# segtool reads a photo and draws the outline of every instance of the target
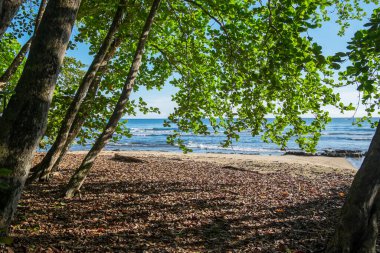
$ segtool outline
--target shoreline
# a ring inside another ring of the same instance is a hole
[[[185,154],[177,152],[143,151],[106,151],[101,151],[100,156],[113,156],[117,154],[125,156],[135,157],[143,160],[148,158],[176,160],[193,162],[206,162],[223,166],[229,166],[251,170],[263,173],[268,173],[277,172],[273,168],[273,164],[279,165],[283,165],[285,171],[289,172],[290,174],[305,175],[309,175],[315,173],[333,173],[354,175],[357,170],[346,158],[338,157],[310,156],[301,156],[289,155],[283,156],[260,155],[238,154],[197,153],[191,153]],[[88,151],[71,151],[67,154],[80,155],[85,155]],[[39,156],[45,152],[38,152]]]

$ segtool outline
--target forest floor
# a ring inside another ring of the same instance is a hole
[[[322,250],[327,240],[333,231],[341,207],[355,171],[348,168],[334,168],[313,163],[304,163],[288,158],[270,159],[264,162],[258,159],[234,159],[228,156],[221,160],[215,160],[215,156],[206,154],[200,159],[183,155],[155,155],[135,152],[132,157],[140,158],[142,162],[115,160],[112,153],[105,153],[97,159],[92,171],[82,188],[81,195],[70,200],[60,198],[73,169],[80,164],[83,154],[70,154],[65,158],[59,171],[49,183],[38,183],[27,187],[22,197],[12,228],[12,234],[15,238],[13,249],[17,252],[257,252],[311,252]],[[36,162],[43,157],[40,153],[36,158]]]

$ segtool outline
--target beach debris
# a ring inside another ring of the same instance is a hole
[[[344,157],[359,158],[365,156],[365,152],[358,150],[341,150],[337,149],[339,150],[325,150],[322,152],[314,153],[310,153],[303,151],[288,151],[284,153],[284,155],[288,155],[305,156],[317,156],[336,157]]]
[[[288,151],[283,154],[285,155],[289,155],[304,156],[318,156],[318,154],[315,154],[303,151]]]
[[[132,163],[144,163],[144,160],[138,158],[122,155],[118,154],[114,154],[113,158],[111,159],[116,160],[121,162]]]
[[[177,157],[172,157],[174,158],[170,158],[170,160],[181,161],[182,161],[182,159]]]
[[[324,150],[321,154],[321,156],[336,157],[346,157],[359,158],[364,156],[365,154],[366,153],[359,150]]]

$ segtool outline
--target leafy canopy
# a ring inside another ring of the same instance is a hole
[[[352,39],[347,46],[348,52],[344,53],[342,52],[335,54],[336,61],[340,63],[348,60],[349,64],[345,69],[339,73],[342,85],[355,85],[359,91],[361,102],[366,108],[367,115],[357,122],[368,121],[373,124],[373,126],[377,125],[377,122],[372,122],[371,118],[378,114],[379,110],[380,93],[379,84],[380,77],[379,73],[380,69],[380,9],[376,8],[373,12],[369,21],[363,26],[366,28],[357,31]]]

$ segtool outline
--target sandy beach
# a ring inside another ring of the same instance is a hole
[[[291,174],[308,175],[315,173],[327,173],[331,172],[354,175],[357,169],[354,168],[345,158],[335,157],[313,156],[296,156],[292,155],[274,156],[257,155],[235,154],[196,153],[189,153],[185,154],[178,152],[164,152],[142,151],[104,151],[100,154],[103,156],[111,156],[116,154],[144,159],[149,158],[160,159],[160,158],[186,161],[207,162],[220,165],[234,166],[262,173],[270,173],[280,171],[285,171]],[[72,152],[69,154],[86,154],[86,151],[77,151],[76,152]]]
[[[82,188],[81,195],[71,200],[60,198],[69,177],[84,157],[85,152],[75,152],[67,155],[54,178],[49,183],[37,183],[28,187],[23,195],[12,231],[16,235],[15,250],[25,248],[32,249],[51,250],[59,252],[80,252],[85,249],[95,252],[281,252],[294,251],[309,252],[322,249],[332,232],[355,170],[344,158],[280,156],[233,155],[217,154],[188,154],[160,152],[111,152],[105,152],[97,159],[92,171]],[[131,162],[115,159],[114,154],[136,158],[141,162]],[[42,158],[43,154],[37,154],[36,162]]]

